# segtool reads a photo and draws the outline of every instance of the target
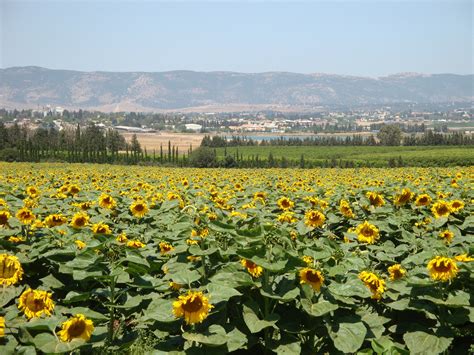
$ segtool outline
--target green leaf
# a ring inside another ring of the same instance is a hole
[[[425,332],[419,331],[407,333],[402,336],[408,348],[412,354],[438,354],[443,352],[447,350],[453,339],[437,336]]]
[[[280,318],[278,314],[271,314],[263,320],[260,320],[257,315],[252,308],[244,304],[243,307],[243,315],[244,321],[251,333],[257,333],[261,331],[261,330],[265,328],[274,326],[279,319]],[[252,307],[255,308],[255,306]]]
[[[300,354],[301,352],[301,347],[300,342],[292,342],[294,343],[283,344],[279,345],[275,350],[275,352],[279,355],[287,355]]]
[[[189,341],[195,341],[195,342],[210,346],[219,346],[225,344],[227,341],[227,336],[225,331],[223,327],[219,325],[211,325],[208,330],[203,335],[202,333],[186,332],[182,334],[183,338]]]
[[[55,278],[53,275],[49,274],[49,275],[41,279],[40,279],[45,287],[50,288],[61,288],[65,286],[62,282]]]
[[[71,342],[64,342],[58,341],[56,337],[50,334],[46,333],[41,333],[34,338],[34,344],[37,348],[46,353],[67,353],[85,344],[85,341],[77,338],[72,340]]]
[[[324,315],[339,308],[337,304],[333,304],[327,301],[323,300],[317,303],[313,304],[310,300],[306,299],[302,299],[301,304],[304,310],[310,315],[314,317],[319,317]]]
[[[242,294],[234,288],[223,285],[215,284],[216,283],[211,283],[207,285],[207,289],[209,293],[210,301],[212,301],[212,303],[218,303],[222,301],[226,301],[230,298],[234,296],[241,296]]]
[[[149,305],[147,309],[141,319],[143,321],[155,321],[167,323],[176,321],[176,319],[172,312],[173,308],[173,300],[168,300],[160,298],[155,298]]]
[[[95,321],[103,321],[108,319],[109,318],[108,314],[107,316],[97,312],[85,307],[75,307],[70,309],[69,310],[68,308],[67,313],[73,315],[78,314],[82,314],[87,318],[89,318]]]
[[[362,345],[364,341],[367,331],[366,326],[361,322],[356,323],[340,323],[338,331],[336,333],[329,329],[329,334],[333,342],[335,347],[339,350],[345,353],[352,353],[357,351]]]
[[[229,352],[232,352],[236,350],[244,348],[244,346],[248,341],[248,340],[245,334],[240,331],[236,328],[234,328],[231,332],[227,333],[227,348]]]
[[[173,273],[169,272],[169,277],[175,282],[179,284],[186,285],[188,285],[200,279],[201,277],[200,273],[198,271],[194,270],[183,270]]]

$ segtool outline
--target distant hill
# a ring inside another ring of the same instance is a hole
[[[165,110],[200,111],[230,111],[270,109],[279,110],[290,110],[311,109],[319,106],[338,105],[356,106],[401,103],[421,103],[472,102],[474,97],[474,75],[435,74],[429,75],[408,73],[376,78],[322,74],[301,74],[285,72],[253,73],[176,71],[164,72],[85,72],[65,70],[54,70],[37,67],[13,67],[0,70],[0,107],[15,108],[33,108],[44,105],[61,106],[68,108],[95,109],[105,111],[161,111]]]

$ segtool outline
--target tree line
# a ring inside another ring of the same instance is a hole
[[[412,134],[402,136],[402,132],[397,126],[391,125],[386,125],[381,127],[376,136],[372,135],[366,136],[356,135],[338,136],[292,137],[278,137],[261,141],[243,136],[234,136],[229,139],[221,136],[205,136],[202,141],[201,146],[212,147],[261,146],[375,146],[379,145],[386,146],[398,146],[402,145],[407,146],[444,145],[474,145],[474,139],[473,135],[468,135],[462,132],[440,133],[427,130],[422,134]]]

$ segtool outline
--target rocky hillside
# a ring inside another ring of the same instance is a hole
[[[423,103],[438,103],[456,101],[472,102],[474,95],[474,75],[435,74],[431,75],[413,74],[400,74],[376,78],[319,74],[302,74],[282,72],[254,73],[173,71],[167,72],[87,72],[64,70],[53,70],[37,67],[14,67],[0,70],[0,107],[15,108],[32,108],[45,105],[112,111],[146,111],[203,109],[207,110],[284,109],[314,108],[323,105],[346,105],[385,104],[406,102]]]

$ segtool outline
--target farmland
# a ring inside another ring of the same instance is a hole
[[[327,161],[335,160],[352,161],[357,165],[364,166],[371,165],[379,167],[386,167],[389,160],[402,158],[405,164],[409,166],[452,166],[461,165],[465,166],[474,165],[474,150],[472,146],[399,146],[395,147],[381,146],[263,146],[245,146],[239,147],[217,148],[217,155],[219,159],[223,159],[225,154],[233,156],[237,153],[245,160],[258,157],[261,160],[266,160],[271,153],[275,159],[280,159],[284,158],[291,162],[299,162],[302,155],[306,161],[314,164],[320,166]]]
[[[282,354],[349,353],[469,353],[474,315],[472,308],[473,167],[426,168],[291,169],[196,169],[41,163],[0,163],[0,345],[2,354],[25,353],[69,353],[76,349],[86,353],[193,353],[220,354],[229,352]],[[377,155],[371,147],[359,147],[352,157],[386,160],[389,149],[409,157],[426,153],[433,158],[466,158],[469,149],[381,148]],[[273,147],[239,148],[239,154],[254,154],[255,149],[297,159],[303,151],[308,159],[329,159],[352,153],[350,147],[281,149]]]

